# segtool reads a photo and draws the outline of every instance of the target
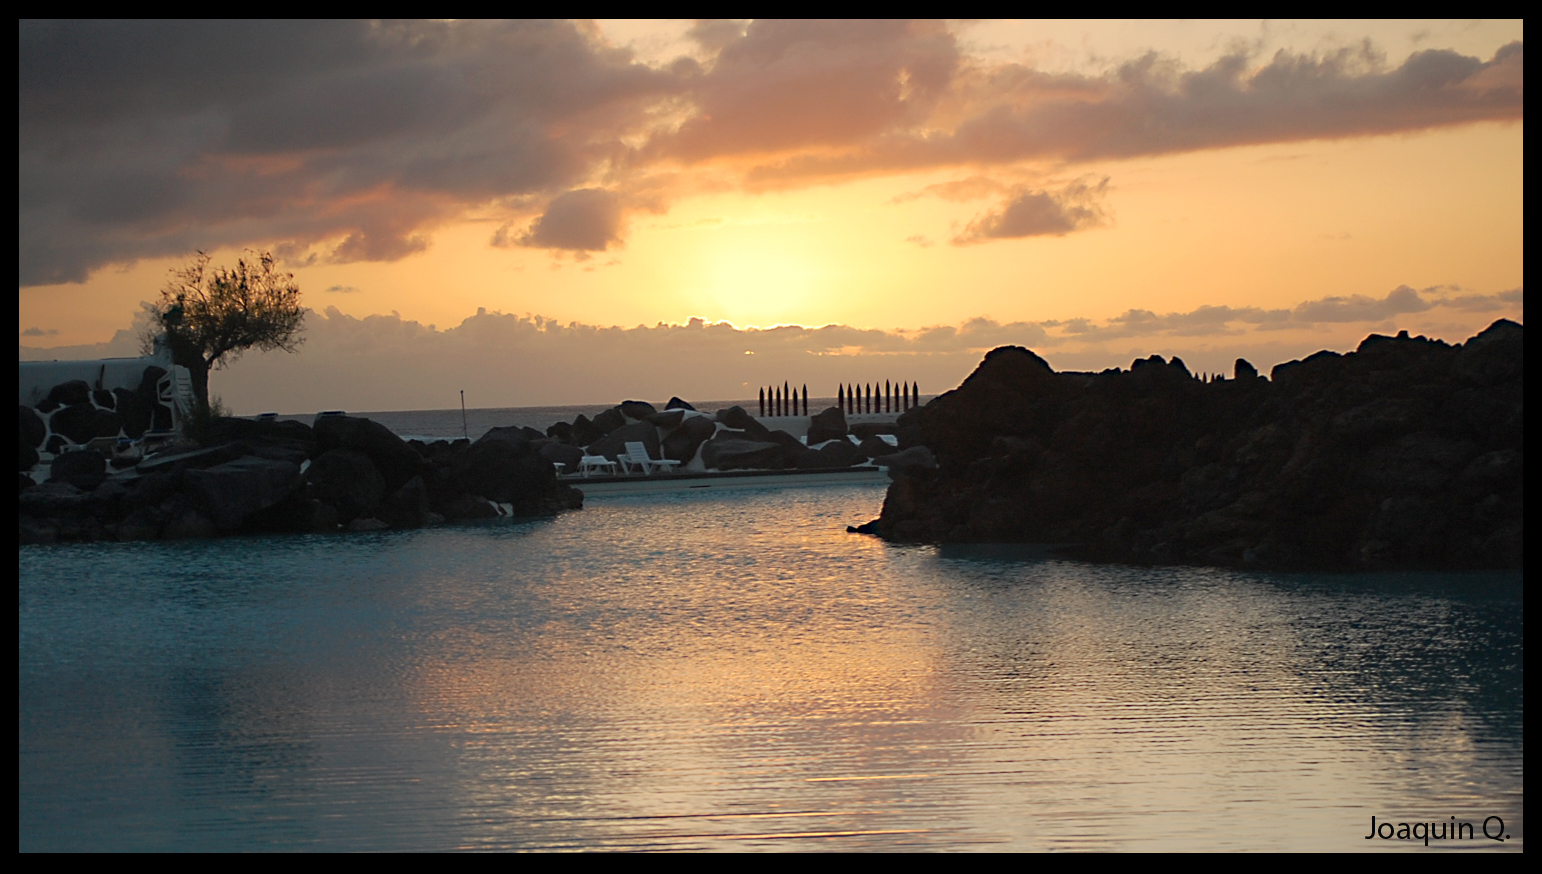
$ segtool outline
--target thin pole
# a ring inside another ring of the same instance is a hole
[[[469,440],[469,429],[467,423],[464,396],[464,392],[463,388],[460,392],[461,403],[463,418],[463,436]]]

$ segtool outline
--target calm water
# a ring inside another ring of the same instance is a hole
[[[1365,840],[1371,820],[1504,821],[1508,842],[1466,841],[1462,847],[1523,848],[1523,607],[1520,575],[1316,577],[1091,565],[1042,559],[1024,551],[892,547],[842,530],[877,513],[881,488],[832,488],[607,499],[553,520],[370,534],[181,543],[26,547],[19,551],[19,845],[21,849],[655,849],[742,850],[1204,848],[1388,849],[1423,845]]]

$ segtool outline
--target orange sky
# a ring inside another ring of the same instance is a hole
[[[20,341],[25,350],[108,343],[195,246],[229,262],[246,245],[283,251],[311,307],[359,319],[383,313],[445,333],[482,309],[603,327],[728,321],[740,329],[834,324],[908,335],[981,317],[1026,327],[988,339],[1026,343],[1061,367],[1127,366],[1132,354],[1182,354],[1191,366],[1222,370],[1235,350],[1257,347],[1260,360],[1299,348],[1349,348],[1369,331],[1402,328],[1460,341],[1498,317],[1523,318],[1523,137],[1519,22],[1433,22],[877,25],[607,22],[492,33],[448,25],[434,60],[393,67],[391,33],[339,34],[364,46],[357,65],[205,85],[150,75],[110,110],[80,98],[74,83],[110,73],[108,61],[59,62],[47,53],[56,34],[23,32]],[[514,65],[481,44],[538,55],[544,65]],[[567,398],[512,392],[499,403],[552,403]],[[1215,307],[1277,313],[1205,321]],[[88,35],[108,48],[135,36],[106,29]],[[1415,305],[1386,304],[1400,285],[1415,289]],[[1345,298],[1331,317],[1303,304]],[[638,386],[662,398],[694,388]],[[156,132],[124,145],[123,130]],[[593,387],[599,400],[622,385]]]

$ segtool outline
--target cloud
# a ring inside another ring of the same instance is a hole
[[[1166,314],[1136,308],[1113,318],[1002,322],[982,316],[958,324],[887,330],[840,325],[744,328],[692,318],[683,323],[622,328],[479,310],[456,326],[442,329],[388,314],[353,317],[331,306],[307,316],[305,344],[297,354],[252,354],[217,375],[215,391],[240,410],[431,409],[454,407],[463,388],[471,405],[489,407],[546,404],[613,403],[624,397],[730,399],[753,396],[753,386],[786,380],[809,385],[813,396],[833,395],[837,384],[919,380],[927,393],[956,386],[988,350],[1005,344],[1033,347],[1062,369],[1098,370],[1152,354],[1179,355],[1197,371],[1230,372],[1232,360],[1243,356],[1263,368],[1311,353],[1330,341],[1349,349],[1391,317],[1439,313],[1448,340],[1459,342],[1494,319],[1491,313],[1463,320],[1478,299],[1493,302],[1512,318],[1521,318],[1522,288],[1487,295],[1441,288],[1418,291],[1402,286],[1385,296],[1326,297],[1275,310],[1208,306]],[[135,355],[147,315],[142,309],[133,325],[105,344],[51,348],[19,346],[21,360]],[[1326,313],[1328,321],[1307,321]]]
[[[1094,184],[1083,178],[1069,184],[1059,191],[1018,189],[998,208],[979,215],[952,241],[954,245],[966,245],[996,239],[1006,239],[1036,236],[1063,236],[1070,233],[1106,224],[1107,216],[1101,202],[1110,180],[1105,177]]]
[[[20,331],[20,336],[35,337],[50,336],[60,334],[59,330],[55,328],[44,329],[39,327],[33,326]]]
[[[434,226],[473,207],[530,195],[546,197],[577,187],[609,156],[625,149],[621,140],[649,123],[649,108],[683,88],[679,76],[635,62],[627,52],[599,44],[580,28],[565,22],[112,22],[64,21],[19,24],[19,278],[22,285],[80,280],[100,265],[232,245],[288,242],[298,258],[315,245],[322,261],[394,260],[424,249]]]
[[[1374,135],[1523,117],[1523,45],[1508,44],[1487,61],[1444,50],[1422,50],[1390,69],[1370,46],[1319,54],[1280,53],[1261,61],[1240,50],[1200,69],[1154,53],[1090,75],[968,57],[949,26],[924,21],[791,22],[700,22],[688,34],[701,56],[650,65],[572,22],[419,21],[415,22],[25,21],[18,24],[18,273],[21,286],[82,280],[101,266],[229,246],[271,246],[294,264],[395,260],[426,249],[437,226],[475,213],[506,225],[501,242],[592,252],[620,243],[628,209],[660,211],[691,186],[787,187],[921,169],[966,168],[977,176],[927,189],[927,196],[967,199],[990,194],[990,177],[1099,160],[1256,144]],[[960,236],[970,242],[1074,230],[1099,221],[1098,209],[1047,189],[1015,188]]]
[[[950,87],[961,59],[956,41],[941,23],[885,20],[833,21],[756,20],[737,34],[721,31],[718,52],[706,75],[690,84],[689,95],[697,110],[676,129],[658,133],[648,147],[651,155],[694,161],[725,155],[765,154],[801,148],[860,143],[884,133],[923,122]]]
[[[1321,322],[1331,323],[1379,321],[1399,315],[1422,312],[1431,308],[1433,303],[1425,299],[1413,288],[1403,284],[1392,291],[1384,298],[1378,299],[1361,295],[1345,297],[1330,297],[1298,304],[1293,313],[1293,321],[1310,323]]]
[[[554,199],[543,214],[532,223],[527,231],[513,241],[514,245],[581,252],[604,251],[610,244],[621,241],[622,210],[620,198],[613,192],[600,189],[586,188],[567,192]]]
[[[328,293],[353,293],[359,291],[358,287],[341,285],[334,285],[323,290]]]
[[[1488,62],[1446,50],[1418,51],[1397,68],[1387,69],[1370,44],[1317,56],[1279,51],[1265,65],[1255,66],[1246,49],[1230,54],[1201,69],[1184,69],[1178,62],[1153,52],[1099,75],[1047,73],[1023,64],[975,65],[960,74],[950,88],[949,124],[909,130],[892,129],[851,149],[786,156],[754,167],[747,176],[761,186],[803,184],[820,177],[970,164],[1008,165],[1026,160],[1084,162],[1249,145],[1364,136],[1419,130],[1486,120],[1520,120],[1523,116],[1523,44],[1504,45]]]
[[[954,202],[964,202],[978,200],[1008,190],[1009,186],[994,179],[979,175],[975,175],[964,179],[929,185],[918,191],[904,193],[893,198],[892,203],[903,203],[930,196]]]

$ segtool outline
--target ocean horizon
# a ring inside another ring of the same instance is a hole
[[[530,427],[545,432],[546,428],[558,421],[571,422],[580,414],[593,418],[597,414],[615,406],[618,402],[609,404],[542,405],[514,407],[467,408],[464,412],[459,408],[422,410],[368,411],[345,411],[348,415],[367,418],[384,425],[403,439],[418,439],[427,442],[465,437],[475,439],[495,427]],[[696,409],[708,413],[738,405],[753,414],[758,412],[759,400],[752,398],[747,400],[720,400],[688,401]],[[809,413],[816,413],[838,403],[835,397],[810,397]],[[318,413],[278,413],[278,419],[300,421],[310,424]],[[666,401],[648,401],[662,412]],[[922,395],[923,405],[935,395]],[[256,414],[239,416],[253,419]]]

